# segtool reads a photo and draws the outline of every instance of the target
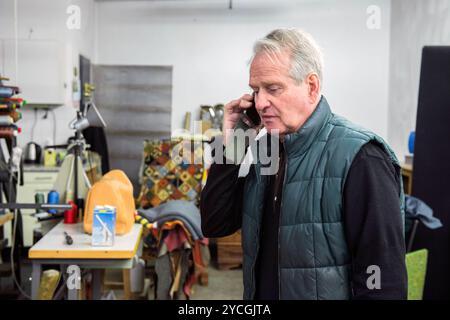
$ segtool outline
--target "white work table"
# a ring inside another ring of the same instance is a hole
[[[114,245],[106,247],[95,246],[91,246],[91,235],[85,234],[82,223],[74,224],[65,224],[61,222],[52,229],[29,250],[29,257],[32,261],[33,265],[32,278],[32,295],[33,299],[37,298],[40,280],[42,265],[49,264],[57,264],[62,265],[61,272],[66,272],[67,267],[71,265],[76,265],[82,268],[93,270],[93,295],[94,299],[100,298],[101,294],[100,290],[101,286],[101,269],[132,269],[137,259],[136,256],[142,249],[140,245],[141,243],[142,225],[134,223],[132,231],[124,235],[115,235]],[[66,244],[64,231],[66,232],[73,238],[73,245]],[[78,291],[69,289],[69,299],[77,299]]]

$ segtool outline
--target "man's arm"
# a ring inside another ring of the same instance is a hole
[[[345,182],[344,197],[344,222],[347,241],[352,257],[352,272],[351,277],[353,293],[353,299],[407,299],[407,276],[405,262],[405,245],[400,208],[399,194],[400,190],[399,178],[393,165],[385,152],[377,144],[369,143],[362,147],[353,162]],[[380,276],[381,284],[380,289],[370,289],[366,282],[374,272],[366,269],[370,266],[376,266],[380,268]]]
[[[200,207],[202,222],[202,232],[207,237],[220,237],[229,235],[235,232],[241,227],[242,219],[242,200],[245,178],[238,178],[239,170],[239,165],[225,164],[226,160],[224,157],[224,164],[213,164],[210,169],[206,185],[201,194]],[[228,146],[228,140],[232,135],[234,129],[239,126],[243,110],[250,108],[253,104],[253,96],[249,94],[245,94],[238,99],[231,101],[224,106],[223,130],[223,145]],[[234,160],[236,156],[232,152],[227,156]],[[233,142],[228,150],[235,150]],[[244,130],[247,124],[243,122]],[[227,149],[225,148],[225,155]]]
[[[229,164],[213,164],[209,171],[207,182],[201,193],[200,207],[202,222],[202,232],[207,237],[221,237],[229,235],[241,228],[242,216],[242,201],[245,178],[238,178],[239,169],[239,165]]]

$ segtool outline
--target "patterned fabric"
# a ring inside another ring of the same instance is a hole
[[[178,139],[146,141],[144,143],[144,163],[141,174],[141,180],[142,184],[140,194],[137,200],[139,206],[143,208],[155,207],[170,200],[185,200],[192,201],[198,206],[203,170],[203,142],[196,140],[176,138]]]

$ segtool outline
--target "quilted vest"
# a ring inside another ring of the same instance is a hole
[[[393,164],[399,169],[399,163],[394,153],[382,138],[332,113],[326,99],[322,96],[318,106],[299,131],[285,136],[284,145],[287,161],[284,180],[279,228],[278,245],[279,287],[279,299],[349,299],[351,295],[351,258],[346,241],[343,222],[343,193],[346,177],[355,156],[363,145],[371,141],[381,146],[389,156]],[[260,233],[265,193],[269,177],[261,174],[261,163],[257,161],[250,169],[245,181],[242,230],[244,290],[244,299],[253,299],[255,294],[255,266],[260,244]],[[399,206],[404,220],[404,197],[401,177]]]

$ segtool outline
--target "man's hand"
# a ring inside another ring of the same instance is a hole
[[[240,98],[232,101],[226,104],[224,108],[223,133],[223,142],[226,146],[229,135],[231,135],[232,131],[236,126],[244,110],[251,107],[253,103],[253,96],[249,94],[245,94]]]

